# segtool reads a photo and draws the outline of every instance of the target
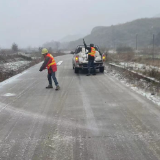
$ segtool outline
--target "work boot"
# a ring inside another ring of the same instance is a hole
[[[49,84],[46,88],[46,89],[50,89],[54,87],[53,86]]]
[[[96,70],[93,70],[93,71],[92,75],[96,75]]]
[[[60,90],[60,86],[58,85],[57,85],[55,90],[57,91]]]

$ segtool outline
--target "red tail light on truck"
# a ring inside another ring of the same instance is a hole
[[[76,63],[80,62],[79,61],[79,57],[77,55],[75,58]]]

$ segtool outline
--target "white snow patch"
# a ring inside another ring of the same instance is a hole
[[[8,97],[11,97],[17,95],[13,93],[7,93],[2,96]]]
[[[160,69],[160,68],[152,66],[149,68],[149,66],[147,67],[138,68],[134,68],[133,65],[130,65],[134,62],[130,62],[129,64],[127,63],[123,63],[121,62],[122,65],[125,65],[123,66],[119,65],[118,65],[114,63],[110,63],[110,65],[117,66],[115,67],[123,68],[135,74],[139,75],[152,81],[154,81],[158,83],[160,83],[160,81],[155,79],[156,78],[145,76],[144,74],[140,73],[139,74],[139,70],[141,72],[147,71],[145,70],[150,71],[154,68],[154,69],[157,68],[155,69]],[[141,64],[138,65],[136,62],[137,66],[141,66],[143,65]],[[137,71],[134,71],[135,70]],[[160,70],[159,71],[160,73]]]
[[[134,70],[139,71],[143,71],[141,72],[146,71],[150,71],[154,69],[160,72],[160,68],[155,66],[144,64],[132,62],[121,62],[120,61],[119,66],[126,68],[132,68]]]
[[[64,61],[59,61],[57,64],[57,66],[60,66],[63,62]]]
[[[0,68],[2,68],[3,72],[7,71],[8,70],[17,71],[20,67],[28,65],[28,64],[32,62],[30,61],[18,61],[16,62],[12,62],[8,63],[0,64]]]

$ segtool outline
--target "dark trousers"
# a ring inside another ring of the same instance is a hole
[[[54,82],[57,87],[58,83],[57,79],[55,75],[55,72],[52,71],[51,73],[48,73],[48,80],[50,85],[52,85],[52,78]]]
[[[91,71],[91,68],[92,66],[94,73],[95,71],[94,59],[92,60],[93,59],[89,60],[88,61],[88,73],[92,72]]]

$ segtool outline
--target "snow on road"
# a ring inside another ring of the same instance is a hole
[[[57,64],[57,66],[60,66],[63,62],[64,61],[59,61]]]
[[[108,73],[109,72],[110,76],[113,76],[114,77],[122,83],[136,92],[141,95],[145,97],[150,100],[156,104],[160,106],[160,98],[159,96],[155,94],[153,95],[151,92],[147,91],[146,90],[148,84],[147,83],[146,84],[144,80],[140,80],[140,81],[144,81],[145,88],[141,88],[137,86],[131,82],[126,79],[128,78],[126,78],[121,74],[117,72],[114,70],[110,71],[107,69]]]

